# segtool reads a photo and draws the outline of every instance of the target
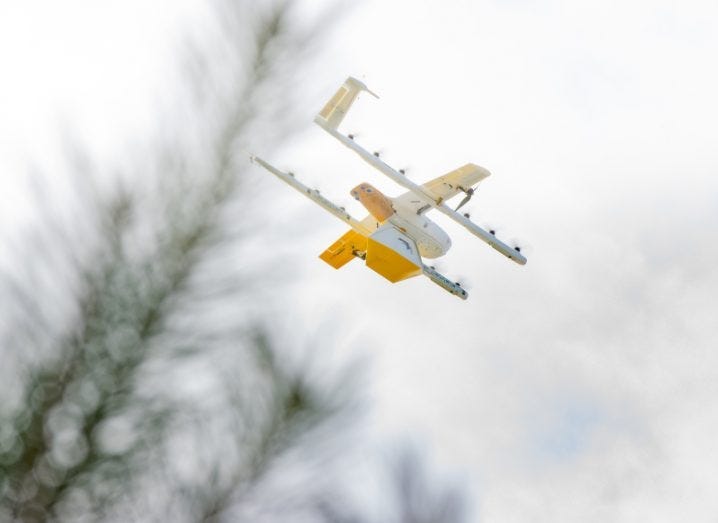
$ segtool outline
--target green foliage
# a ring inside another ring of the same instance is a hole
[[[260,10],[251,2],[216,2],[213,37],[186,48],[189,94],[171,129],[156,147],[137,155],[136,162],[106,190],[101,187],[102,172],[76,143],[68,145],[70,179],[74,179],[73,216],[66,222],[50,212],[40,213],[39,241],[28,241],[14,266],[2,274],[4,372],[13,379],[0,388],[0,520],[43,521],[188,521],[261,517],[286,520],[286,513],[302,514],[311,520],[359,521],[351,503],[320,502],[342,488],[317,480],[330,472],[320,464],[343,452],[342,435],[357,411],[352,389],[353,368],[318,379],[309,362],[292,356],[271,337],[270,320],[251,308],[260,295],[250,283],[261,271],[233,263],[248,234],[235,224],[250,220],[243,208],[250,204],[240,190],[248,164],[238,146],[251,141],[277,144],[290,129],[277,123],[278,112],[291,122],[288,82],[301,63],[314,28],[299,30],[293,22],[291,4],[277,3]]]

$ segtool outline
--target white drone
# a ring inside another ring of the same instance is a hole
[[[395,198],[387,197],[368,183],[361,183],[350,192],[368,211],[369,215],[360,221],[354,218],[343,208],[323,197],[319,192],[304,185],[289,172],[283,172],[256,156],[251,159],[349,225],[350,229],[319,256],[336,270],[355,258],[365,260],[367,266],[393,283],[423,274],[449,292],[463,299],[468,297],[466,290],[436,271],[434,267],[425,265],[421,258],[433,259],[445,255],[452,244],[448,234],[426,216],[429,211],[435,209],[460,224],[473,234],[516,263],[524,265],[527,261],[518,247],[512,247],[496,238],[494,230],[485,230],[469,220],[469,215],[456,212],[471,199],[479,182],[490,175],[488,170],[470,163],[419,186],[406,177],[403,170],[396,171],[381,160],[378,153],[371,153],[357,144],[352,134],[344,135],[337,129],[360,91],[366,91],[379,98],[358,80],[350,76],[314,119],[317,124],[372,166],[409,191]],[[464,194],[464,198],[454,210],[444,203],[459,194]]]

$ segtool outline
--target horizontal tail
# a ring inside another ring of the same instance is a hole
[[[315,118],[315,121],[324,127],[328,127],[334,129],[338,128],[352,104],[355,100],[360,91],[365,91],[378,98],[376,94],[370,91],[364,83],[352,77],[348,77],[342,85]]]

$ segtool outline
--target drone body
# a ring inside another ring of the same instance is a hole
[[[325,198],[316,190],[309,188],[297,180],[293,174],[282,172],[256,156],[251,159],[348,224],[351,228],[319,256],[323,261],[338,269],[355,258],[365,259],[366,265],[393,283],[423,274],[449,292],[463,299],[469,295],[458,283],[453,282],[422,262],[422,258],[432,259],[445,255],[452,244],[448,234],[426,216],[429,211],[436,209],[463,226],[473,234],[518,264],[524,265],[527,261],[518,248],[512,248],[495,237],[494,231],[487,231],[470,221],[468,216],[457,212],[472,196],[478,183],[491,174],[486,169],[470,163],[422,185],[415,184],[405,176],[403,171],[396,171],[381,160],[377,152],[373,154],[357,144],[352,135],[344,135],[337,130],[345,115],[360,92],[366,91],[375,96],[362,82],[349,77],[315,118],[316,123],[371,165],[409,191],[397,197],[388,197],[367,183],[360,184],[351,191],[351,195],[367,209],[369,215],[361,221],[355,219],[340,207]],[[466,195],[455,210],[443,203],[461,193]]]

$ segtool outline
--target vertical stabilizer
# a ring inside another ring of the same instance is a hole
[[[315,122],[326,128],[337,129],[341,123],[352,104],[355,100],[360,91],[365,91],[378,98],[376,94],[369,90],[364,83],[352,77],[348,77],[344,83],[327,103],[315,118]]]

